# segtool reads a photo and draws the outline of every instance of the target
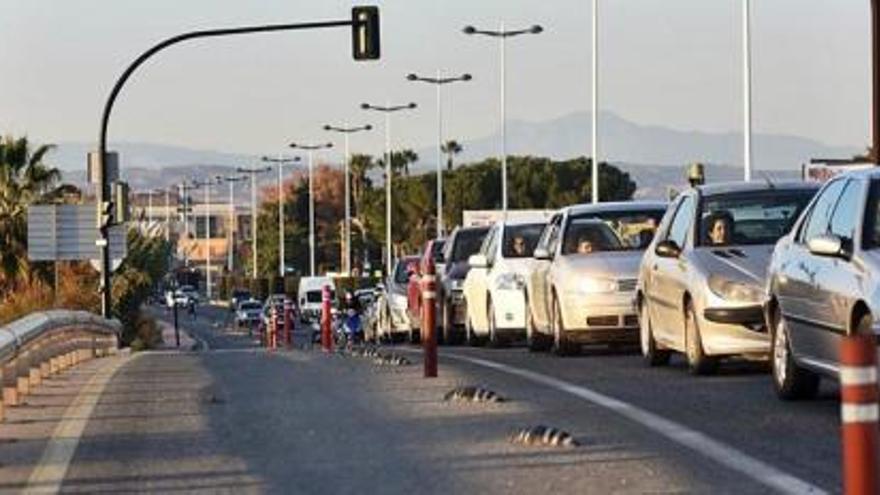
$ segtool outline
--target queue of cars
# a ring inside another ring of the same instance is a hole
[[[694,186],[668,203],[638,201],[569,206],[553,214],[548,221],[499,221],[490,227],[459,227],[445,241],[438,284],[438,334],[443,342],[502,345],[523,336],[532,351],[551,350],[560,355],[575,354],[586,344],[637,344],[648,366],[666,365],[674,353],[682,353],[692,374],[711,374],[726,357],[770,360],[776,393],[784,400],[814,396],[821,377],[839,377],[838,350],[842,337],[854,333],[880,334],[880,304],[880,170],[870,169],[838,175],[823,186],[807,182],[752,182]],[[395,332],[417,336],[420,314],[411,290],[417,288],[425,258],[401,257],[386,283],[387,293],[378,323],[391,338]]]

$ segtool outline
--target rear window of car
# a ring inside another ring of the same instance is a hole
[[[414,261],[406,260],[402,260],[397,263],[394,275],[394,282],[398,284],[404,284],[408,283],[409,279],[409,275],[407,269],[407,265],[410,263],[415,263]]]
[[[445,244],[445,240],[435,240],[432,244],[432,258],[436,260],[442,255]]]
[[[531,257],[545,226],[544,222],[543,223],[529,224],[507,226],[504,231],[504,239],[502,249],[502,253],[505,258],[524,258]]]
[[[479,252],[482,243],[489,229],[487,228],[473,229],[461,230],[457,232],[454,238],[450,262],[458,262],[467,260],[470,256]]]

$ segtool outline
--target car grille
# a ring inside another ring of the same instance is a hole
[[[637,279],[621,279],[617,281],[617,288],[618,292],[630,292],[635,291],[637,284]]]
[[[595,316],[587,317],[587,325],[593,327],[614,327],[618,326],[618,315],[607,315],[605,316]]]

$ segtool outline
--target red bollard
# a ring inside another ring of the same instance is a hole
[[[321,327],[321,337],[322,347],[325,352],[332,352],[331,320],[331,295],[329,286],[324,286],[322,290],[322,302]]]
[[[292,304],[289,299],[285,299],[284,304],[284,323],[285,343],[287,347],[291,347],[293,342],[292,343],[293,320],[293,313]]]
[[[424,377],[428,378],[437,377],[437,347],[436,324],[436,287],[435,266],[431,257],[428,257],[422,279],[422,309],[423,315],[421,332],[422,336],[424,360]]]
[[[848,495],[874,494],[878,493],[877,473],[878,425],[878,392],[876,346],[872,335],[856,334],[843,338],[840,351],[841,419],[842,424],[843,470],[843,479],[844,493]]]

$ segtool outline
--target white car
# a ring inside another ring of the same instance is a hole
[[[324,287],[329,287],[331,292],[330,298],[333,302],[335,299],[335,288],[333,280],[328,277],[317,276],[315,277],[302,277],[299,282],[298,291],[298,303],[301,321],[308,324],[317,325],[320,320],[323,304],[323,291]]]
[[[534,261],[532,257],[536,245],[546,224],[542,222],[513,222],[498,222],[490,230],[484,240],[479,253],[471,256],[468,261],[471,268],[464,281],[463,288],[466,310],[466,341],[471,344],[486,339],[494,346],[526,333],[526,305],[523,291],[526,279]]]

